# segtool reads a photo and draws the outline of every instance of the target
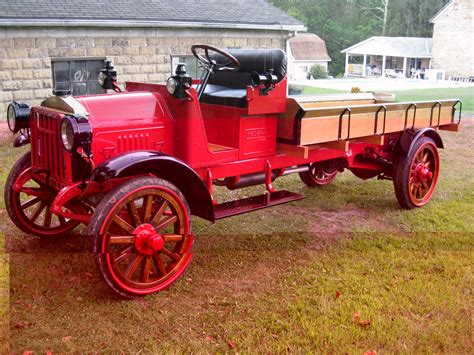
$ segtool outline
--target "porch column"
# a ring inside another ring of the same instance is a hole
[[[386,62],[386,55],[383,55],[382,64],[382,78],[385,78]]]
[[[345,76],[347,77],[349,75],[348,71],[349,67],[348,69],[349,65],[349,53],[347,52],[346,51],[345,67]]]
[[[406,78],[407,78],[407,72],[406,74],[407,66],[407,59],[405,56],[403,59],[403,77]]]
[[[363,67],[362,76],[365,77],[366,77],[366,70],[367,60],[367,56],[365,53],[363,56]]]

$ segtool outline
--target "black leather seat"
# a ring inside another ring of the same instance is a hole
[[[247,107],[246,91],[246,87],[251,84],[251,72],[265,73],[272,69],[275,76],[277,76],[279,82],[285,78],[287,71],[287,58],[285,53],[281,50],[259,50],[237,49],[232,49],[227,51],[236,58],[240,63],[240,67],[238,71],[234,72],[215,72],[210,78],[209,82],[201,99],[201,102],[210,104],[240,107]],[[225,62],[229,60],[218,54],[214,54],[214,58],[220,62]]]

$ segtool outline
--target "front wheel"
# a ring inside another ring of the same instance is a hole
[[[427,137],[421,137],[414,145],[408,155],[400,158],[395,168],[393,182],[397,199],[401,207],[407,209],[411,209],[421,207],[427,204],[430,200],[436,188],[439,175],[439,170],[440,164],[438,150],[434,141]]]
[[[309,167],[308,171],[303,172],[299,173],[300,179],[309,187],[321,187],[326,186],[333,182],[338,172],[335,168],[327,168],[316,163],[312,163]]]
[[[98,269],[104,280],[115,293],[126,298],[134,298],[160,291],[168,287],[184,273],[192,258],[191,248],[193,244],[189,208],[183,195],[175,186],[165,180],[149,177],[141,177],[126,182],[110,192],[98,205],[89,225],[89,234],[94,238],[94,251]]]
[[[50,209],[56,193],[55,191],[34,179],[31,166],[31,153],[28,152],[18,159],[11,171],[6,181],[4,194],[6,210],[14,224],[24,232],[30,234],[42,237],[56,237],[68,234],[81,223],[79,221],[67,219],[59,215],[53,214]],[[20,184],[19,188],[14,189],[15,183]]]

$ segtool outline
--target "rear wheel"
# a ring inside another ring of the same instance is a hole
[[[56,191],[36,181],[33,176],[31,166],[31,153],[27,152],[14,165],[7,179],[5,187],[5,201],[6,209],[13,223],[24,232],[42,237],[55,237],[67,234],[81,223],[74,220],[68,220],[63,217],[52,213],[50,210],[52,203],[56,195]],[[16,182],[20,188],[13,189]]]
[[[106,283],[116,293],[127,298],[133,298],[160,291],[168,287],[184,273],[192,258],[191,250],[193,241],[189,216],[189,208],[183,195],[174,185],[162,179],[147,177],[141,177],[124,183],[106,195],[96,209],[89,226],[89,233],[94,239],[94,250],[98,269]]]
[[[301,179],[307,186],[312,187],[321,187],[329,185],[335,179],[338,172],[335,168],[327,168],[320,165],[316,163],[311,163],[308,171],[299,173]]]
[[[434,141],[427,137],[422,137],[417,141],[408,155],[401,157],[396,166],[393,180],[397,199],[401,207],[407,209],[411,209],[424,206],[429,202],[436,188],[439,175],[439,168],[440,164],[438,150]]]

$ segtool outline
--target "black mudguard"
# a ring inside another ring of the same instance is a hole
[[[413,131],[415,130],[406,130],[402,135],[399,142],[400,150],[404,155],[408,155],[414,145],[419,138],[424,136],[433,139],[433,140],[438,148],[443,149],[444,145],[440,136],[436,130],[432,128],[424,128],[419,130]]]
[[[96,167],[92,173],[91,180],[98,183],[111,179],[140,175],[151,174],[168,181],[174,184],[184,195],[190,207],[192,214],[212,222],[214,222],[214,210],[212,200],[208,190],[204,183],[193,169],[180,160],[159,152],[147,151],[135,151],[121,154],[106,161]]]

